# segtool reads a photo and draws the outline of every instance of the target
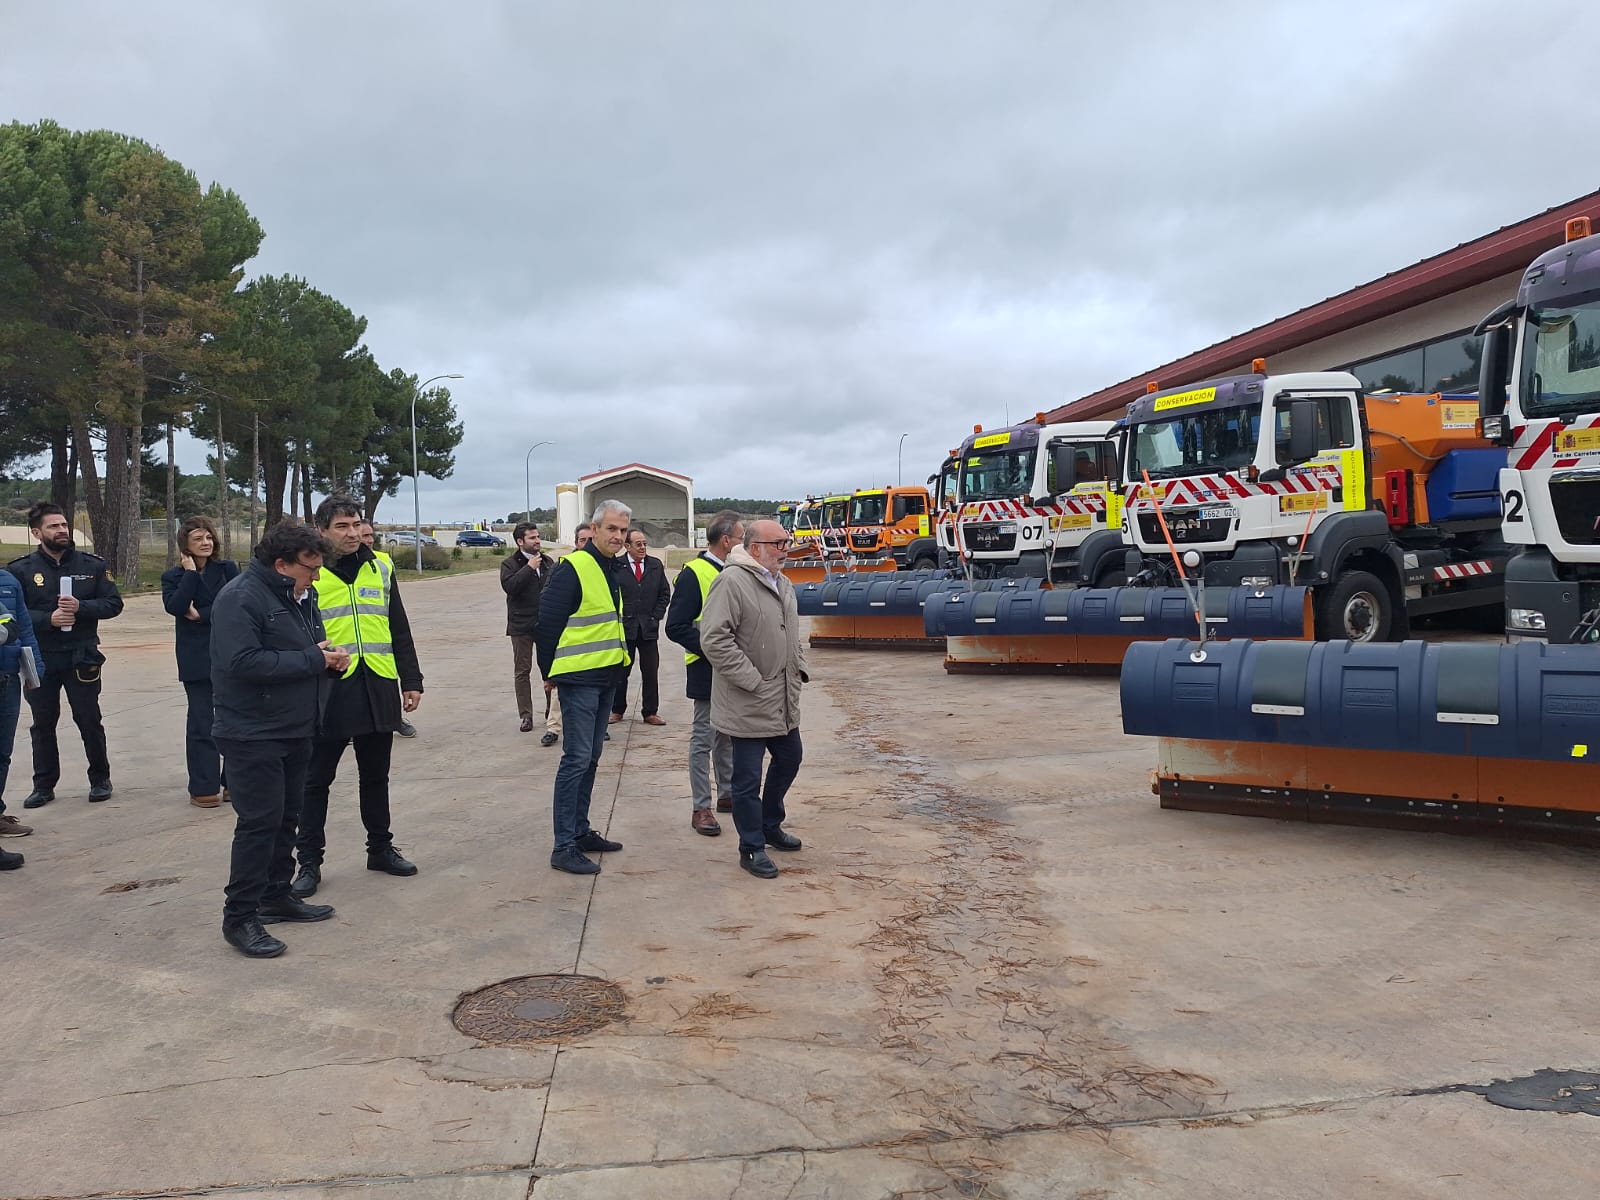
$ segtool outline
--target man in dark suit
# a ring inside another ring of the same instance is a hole
[[[625,555],[616,574],[623,601],[623,623],[631,661],[639,663],[641,678],[641,717],[644,723],[658,726],[667,723],[658,714],[659,627],[669,605],[670,591],[663,563],[648,554],[648,539],[642,530],[635,529],[628,532]],[[619,723],[626,713],[628,680],[632,664],[619,667],[610,722]]]
[[[555,562],[543,552],[538,525],[524,521],[516,525],[512,535],[518,549],[505,557],[500,570],[500,583],[506,595],[507,613],[507,635],[512,639],[514,656],[514,690],[523,732],[532,732],[535,719],[531,681],[534,658],[534,643],[541,593],[554,568]],[[561,731],[560,710],[545,697],[545,731],[541,744],[547,747],[557,743]]]

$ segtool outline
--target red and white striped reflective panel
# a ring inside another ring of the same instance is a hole
[[[1494,574],[1494,568],[1491,562],[1483,560],[1464,563],[1436,566],[1432,569],[1435,579],[1455,579]]]
[[[1107,497],[1103,491],[1079,496],[1069,494],[1043,505],[1028,505],[1019,500],[988,500],[971,502],[961,508],[961,519],[965,522],[978,522],[1012,520],[1034,517],[1046,517],[1070,514],[1091,515],[1103,513],[1107,506]]]
[[[1151,486],[1164,505],[1198,505],[1222,503],[1231,499],[1265,495],[1277,496],[1334,490],[1342,485],[1342,474],[1338,465],[1320,464],[1312,468],[1291,472],[1281,481],[1251,483],[1232,473],[1178,478],[1156,482]],[[1127,505],[1153,506],[1142,480],[1128,486]]]

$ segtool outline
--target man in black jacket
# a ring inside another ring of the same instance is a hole
[[[246,569],[218,593],[211,610],[214,737],[227,763],[230,792],[236,819],[223,919],[223,938],[246,956],[267,958],[283,954],[285,943],[265,932],[263,921],[321,921],[333,916],[332,906],[306,904],[291,894],[292,848],[318,716],[328,685],[328,672],[347,669],[349,654],[326,643],[313,589],[329,545],[315,530],[291,518],[266,531]]]
[[[390,826],[389,775],[394,737],[404,716],[420,706],[423,682],[410,625],[399,593],[393,563],[360,541],[361,505],[348,495],[325,499],[315,513],[316,524],[340,556],[325,569],[314,590],[330,643],[349,652],[351,665],[331,686],[308,773],[296,847],[300,870],[293,884],[294,895],[304,898],[314,894],[320,884],[329,793],[345,748],[353,743],[357,767],[360,814],[366,831],[367,869],[397,876],[414,876],[418,869],[395,848]]]
[[[686,694],[693,702],[693,721],[689,751],[689,771],[693,806],[690,826],[704,836],[718,836],[722,830],[713,810],[712,772],[716,780],[716,811],[731,812],[732,740],[712,728],[710,714],[712,668],[701,652],[699,632],[705,597],[723,567],[733,546],[743,543],[744,524],[738,513],[725,509],[713,515],[707,526],[707,548],[679,572],[666,618],[666,636],[685,650]]]
[[[61,770],[56,730],[63,690],[86,749],[90,802],[104,802],[113,794],[107,745],[99,702],[105,658],[99,649],[98,622],[119,616],[124,603],[104,559],[74,548],[71,528],[62,509],[51,503],[37,503],[28,512],[29,529],[40,545],[33,553],[10,562],[9,571],[21,582],[46,670],[40,687],[26,693],[32,713],[33,791],[24,801],[24,808],[38,808],[53,801]]]
[[[623,848],[591,827],[588,816],[595,775],[606,735],[605,729],[618,667],[628,663],[615,571],[630,521],[631,509],[615,500],[600,501],[593,518],[593,540],[561,560],[542,594],[536,630],[536,655],[546,694],[555,691],[563,712],[563,754],[554,779],[552,868],[574,874],[596,874],[601,868],[583,852],[616,852]]]
[[[641,717],[644,723],[658,726],[667,723],[658,715],[659,626],[668,608],[670,593],[662,561],[648,554],[648,538],[642,530],[632,528],[627,535],[626,555],[618,560],[619,569],[616,573],[623,604],[623,620],[630,658],[639,664],[641,680]],[[621,722],[626,712],[630,664],[620,668],[612,704],[611,723]]]
[[[554,568],[554,560],[542,552],[540,532],[536,524],[526,522],[515,525],[513,536],[517,549],[505,557],[500,570],[500,584],[506,596],[507,616],[507,636],[512,639],[514,664],[514,690],[523,732],[532,732],[535,720],[531,683],[534,654],[534,637],[541,593]],[[540,743],[547,747],[555,744],[561,732],[560,708],[545,697],[545,732]]]

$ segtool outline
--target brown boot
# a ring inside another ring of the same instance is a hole
[[[193,796],[190,797],[190,802],[192,806],[200,808],[215,808],[220,806],[221,800],[220,795]]]
[[[693,812],[691,823],[694,830],[702,835],[715,837],[721,834],[721,827],[711,809],[696,808]]]
[[[732,807],[731,799],[719,796],[716,802],[716,811],[720,813],[732,813]]]

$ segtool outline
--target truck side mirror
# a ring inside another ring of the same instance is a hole
[[[1052,445],[1050,449],[1052,471],[1054,478],[1053,492],[1058,495],[1071,490],[1075,485],[1076,449],[1071,443]]]
[[[1480,362],[1479,385],[1480,415],[1484,417],[1499,416],[1507,407],[1511,360],[1510,349],[1511,327],[1502,324],[1485,331]]]
[[[1293,400],[1289,406],[1289,465],[1303,463],[1315,457],[1318,453],[1317,402],[1313,400]]]

